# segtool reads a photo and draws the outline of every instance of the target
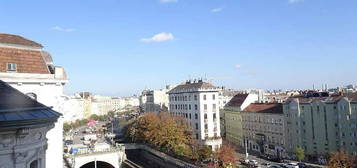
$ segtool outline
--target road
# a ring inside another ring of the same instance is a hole
[[[269,163],[271,165],[276,165],[280,163],[270,161],[253,155],[251,154],[249,154],[248,157],[249,160],[256,160],[258,163],[259,164],[258,167],[262,168],[266,168],[269,166],[260,165],[264,163]],[[306,165],[307,165],[311,168],[322,168],[326,166],[324,166],[313,164],[306,163]],[[236,158],[245,158],[245,153],[240,153],[237,149],[236,151]],[[296,161],[292,161],[290,162],[295,162],[296,164]],[[238,162],[239,159],[237,159]]]

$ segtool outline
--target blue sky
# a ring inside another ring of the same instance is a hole
[[[0,2],[0,32],[18,34],[41,43],[53,56],[55,63],[65,68],[70,80],[66,87],[66,93],[89,91],[100,94],[126,96],[139,93],[143,88],[158,89],[167,84],[175,84],[194,77],[206,77],[214,80],[215,84],[237,89],[252,88],[274,89],[311,88],[313,83],[318,86],[326,82],[331,87],[344,85],[357,82],[357,1],[353,0],[163,0],[63,0],[44,1],[34,0],[28,1],[13,0]]]

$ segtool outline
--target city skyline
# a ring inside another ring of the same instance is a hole
[[[0,28],[2,33],[18,34],[42,44],[51,53],[56,64],[62,66],[69,75],[69,82],[65,87],[68,94],[85,91],[106,95],[128,96],[139,93],[143,88],[154,89],[162,88],[166,84],[178,84],[190,78],[220,79],[214,85],[237,89],[250,88],[275,89],[309,89],[314,83],[316,88],[324,84],[334,87],[357,83],[352,77],[357,71],[354,67],[354,63],[357,59],[354,48],[357,43],[356,23],[353,18],[357,13],[354,9],[357,3],[351,0],[342,2],[332,1],[313,0],[239,1],[198,1],[174,0],[130,1],[68,1],[54,2],[38,1],[38,3],[15,1],[3,2],[0,8],[0,17],[2,21]]]

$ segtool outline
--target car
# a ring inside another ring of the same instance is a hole
[[[298,164],[296,163],[291,162],[291,163],[284,164],[288,167],[286,168],[299,168]]]
[[[286,163],[281,163],[277,165],[281,167],[284,168],[288,168]]]
[[[64,144],[67,145],[72,145],[73,144],[73,140],[66,140]]]
[[[258,165],[258,162],[255,160],[249,160],[248,164],[254,166]]]
[[[281,166],[277,165],[271,165],[273,166],[268,166],[268,168],[283,168]]]
[[[301,162],[300,162],[296,164],[300,167],[298,168],[306,168],[307,166],[305,163]]]
[[[263,166],[270,166],[270,163],[267,162],[265,163],[260,164]]]

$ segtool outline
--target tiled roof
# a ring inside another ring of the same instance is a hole
[[[169,91],[172,92],[187,90],[204,89],[210,89],[217,88],[210,83],[204,82],[198,81],[200,82],[188,82],[177,86],[171,90]]]
[[[54,123],[61,114],[27,96],[21,92],[15,89],[6,83],[0,80],[0,128],[11,127],[17,127],[27,125],[39,124],[48,123]]]
[[[0,43],[13,44],[28,46],[35,47],[43,48],[43,46],[42,45],[38,43],[27,39],[18,35],[14,35],[10,34],[0,33]]]
[[[250,94],[236,94],[227,104],[226,106],[229,107],[239,107],[243,104],[245,100],[248,96]]]
[[[49,74],[50,72],[46,63],[44,59],[41,51],[29,50],[20,49],[12,48],[0,48],[0,72],[7,72],[7,63],[16,63],[17,65],[17,73],[30,73],[45,74]]]
[[[243,110],[243,112],[247,112],[264,113],[282,114],[283,114],[283,107],[281,103],[253,103],[251,104]]]
[[[349,93],[344,95],[331,95],[327,97],[311,97],[295,96],[289,97],[287,101],[286,102],[288,103],[295,99],[298,99],[299,101],[299,103],[310,103],[314,101],[322,101],[326,103],[333,103],[337,102],[344,97],[348,99],[349,101],[353,102],[357,102],[357,92],[353,93]]]

